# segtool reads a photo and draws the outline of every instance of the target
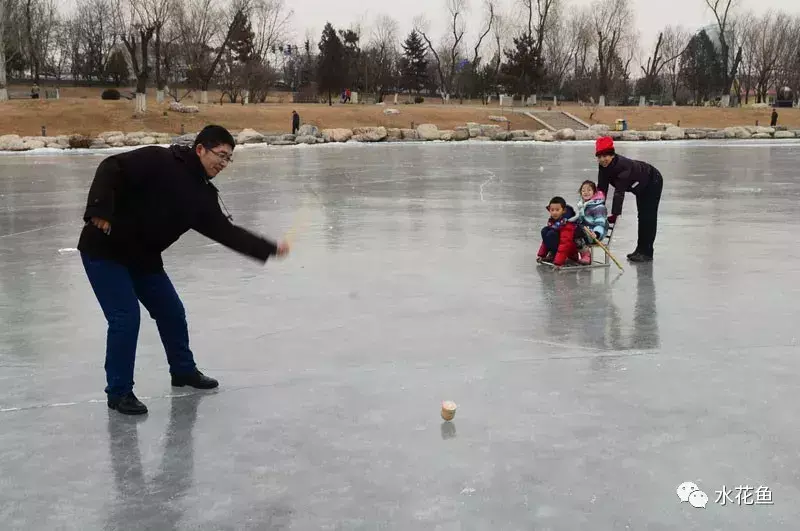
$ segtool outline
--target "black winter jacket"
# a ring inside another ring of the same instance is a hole
[[[275,243],[233,224],[220,208],[217,188],[211,183],[194,149],[178,146],[165,147],[149,146],[108,157],[100,163],[89,191],[87,205],[83,218],[86,223],[79,238],[78,249],[87,255],[114,260],[134,269],[146,272],[157,272],[163,268],[161,253],[188,231],[192,229],[242,254],[264,262],[278,251]],[[94,216],[110,222],[111,229],[108,235],[88,221]]]
[[[641,191],[645,189],[650,182],[653,174],[657,170],[651,165],[645,162],[631,159],[617,154],[607,168],[599,166],[598,183],[597,188],[608,196],[609,183],[615,189],[612,207],[610,215],[621,215],[625,193],[630,192],[638,196]]]

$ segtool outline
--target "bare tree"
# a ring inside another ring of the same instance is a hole
[[[548,80],[554,90],[560,90],[563,86],[565,78],[571,66],[579,45],[582,28],[585,27],[585,11],[579,10],[575,11],[568,17],[564,15],[562,9],[556,9],[551,16],[552,23],[545,35],[543,52],[544,62],[548,76]]]
[[[598,96],[605,96],[610,89],[612,80],[619,69],[616,59],[621,58],[624,52],[623,47],[630,29],[633,25],[633,14],[630,4],[630,0],[595,0],[592,11],[592,22],[596,37],[595,44],[598,73],[598,81],[597,90]],[[631,61],[627,61],[628,66]]]
[[[800,40],[793,38],[788,38],[786,44],[783,55],[780,60],[776,74],[775,85],[779,90],[784,87],[790,87],[794,93],[795,101],[800,100]],[[796,15],[791,21],[789,25],[788,35],[800,35],[800,15]]]
[[[254,44],[255,54],[265,60],[273,46],[286,42],[289,38],[289,25],[294,13],[287,5],[285,0],[253,0],[250,16],[255,37]]]
[[[466,9],[466,0],[446,0],[448,15],[448,29],[450,33],[443,46],[443,50],[438,51],[433,44],[429,35],[427,19],[420,17],[415,20],[415,28],[425,41],[435,60],[440,80],[441,93],[443,101],[446,95],[452,94],[454,77],[458,63],[460,47],[466,30],[465,26],[464,13]]]
[[[742,57],[742,50],[741,46],[733,57],[731,54],[730,42],[732,34],[732,13],[731,11],[734,6],[735,0],[705,0],[706,4],[712,12],[717,23],[718,31],[718,38],[720,46],[720,63],[724,101],[729,99],[729,95],[733,80],[736,78],[737,73]]]
[[[663,33],[662,49],[664,55],[670,59],[664,60],[665,75],[673,104],[676,103],[678,91],[680,87],[680,67],[681,63],[680,58],[687,47],[691,37],[687,29],[681,26],[667,26]]]
[[[398,25],[396,20],[387,15],[382,15],[377,18],[368,46],[367,56],[371,57],[372,75],[377,94],[377,101],[380,102],[388,88],[395,82],[395,73],[398,55],[397,47],[398,37]]]
[[[7,8],[7,0],[0,0],[0,102],[8,100],[6,69],[5,38],[5,32]]]
[[[737,25],[736,44],[742,51],[742,60],[738,71],[739,87],[739,100],[745,104],[749,104],[750,97],[754,87],[755,75],[756,49],[756,37],[755,33],[758,22],[758,18],[753,12],[742,14]]]
[[[54,0],[23,0],[21,7],[25,25],[24,27],[27,59],[30,66],[34,83],[39,83],[42,68],[46,61],[51,47],[58,18],[58,14]]]
[[[185,55],[184,60],[187,66],[187,77],[191,87],[201,91],[200,103],[208,103],[208,86],[221,56],[221,50],[227,43],[230,31],[226,35],[223,19],[223,13],[215,0],[184,0],[176,18],[180,35],[180,45]],[[173,98],[177,99],[176,94],[172,94]]]
[[[757,23],[753,34],[755,45],[754,51],[756,82],[758,103],[766,102],[768,90],[772,87],[778,65],[790,40],[796,40],[797,35],[791,36],[790,31],[792,24],[792,20],[786,13],[769,11]]]
[[[665,39],[665,32],[660,32],[653,54],[649,57],[645,66],[640,66],[644,74],[643,85],[643,96],[650,96],[654,89],[663,69],[669,65],[677,63],[679,59],[687,49],[688,41],[680,43],[672,36],[672,41],[668,45]]]

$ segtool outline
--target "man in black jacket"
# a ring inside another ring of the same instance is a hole
[[[663,178],[658,170],[646,162],[630,159],[616,154],[613,141],[610,137],[602,137],[596,141],[596,154],[599,164],[598,187],[607,197],[609,184],[614,187],[614,197],[609,222],[614,223],[622,211],[625,193],[630,192],[636,196],[638,215],[638,238],[636,250],[627,256],[631,262],[649,262],[653,260],[655,239],[657,230],[657,217],[663,186]]]
[[[183,305],[163,267],[161,253],[191,228],[240,253],[265,263],[271,255],[284,256],[290,251],[286,243],[276,243],[234,225],[220,208],[217,189],[210,181],[231,162],[235,141],[225,128],[211,125],[200,131],[192,148],[174,145],[169,148],[150,146],[108,157],[100,163],[89,191],[83,227],[78,246],[87,276],[108,323],[105,365],[109,407],[125,414],[144,414],[148,409],[133,394],[133,376],[140,319],[139,302],[143,304],[157,325],[170,367],[172,385],[177,387],[190,386],[201,389],[216,388],[219,382],[204,375],[197,369],[189,343],[188,329]]]

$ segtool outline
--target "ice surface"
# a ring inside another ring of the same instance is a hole
[[[165,254],[166,266],[187,307],[193,347],[201,369],[222,381],[219,390],[209,393],[172,390],[156,329],[143,310],[135,390],[151,410],[146,419],[130,419],[107,410],[102,390],[105,323],[75,251],[88,184],[104,153],[0,157],[0,519],[3,529],[47,530],[142,529],[519,529],[556,530],[789,529],[797,520],[799,431],[794,428],[798,390],[797,303],[800,262],[797,165],[800,143],[684,143],[626,144],[624,154],[649,160],[661,169],[665,180],[655,264],[559,275],[534,264],[549,197],[562,194],[575,204],[579,183],[596,172],[591,143],[326,146],[322,149],[247,148],[216,181],[234,220],[275,237],[295,226],[295,249],[290,259],[261,267],[191,232]],[[722,506],[714,501],[721,487],[770,487],[775,505]],[[634,248],[636,233],[635,199],[628,195],[613,247],[619,259]],[[675,488],[690,480],[710,497],[705,510],[679,503]],[[455,421],[443,424],[439,412],[443,399],[460,404]]]

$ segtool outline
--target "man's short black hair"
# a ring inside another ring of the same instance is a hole
[[[550,201],[548,205],[548,207],[553,204],[557,204],[561,205],[563,209],[566,209],[566,203],[565,199],[559,196],[554,196]]]
[[[236,143],[233,137],[229,131],[223,127],[218,125],[208,125],[198,134],[195,140],[194,145],[195,149],[198,145],[202,145],[207,149],[211,150],[221,145],[228,145],[232,148],[235,148]]]

